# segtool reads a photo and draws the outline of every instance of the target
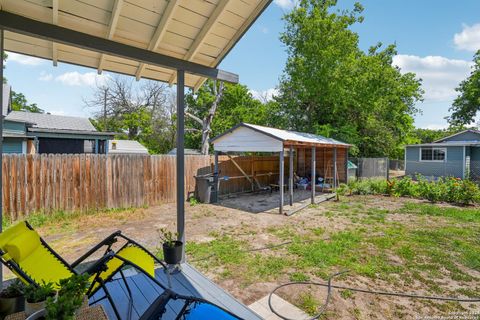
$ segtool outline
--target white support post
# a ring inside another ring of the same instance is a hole
[[[293,146],[290,146],[289,153],[289,198],[290,206],[294,205],[293,204],[293,176],[294,172],[293,167],[294,163],[293,154]]]
[[[284,194],[284,153],[283,149],[280,153],[279,158],[279,190],[280,194],[279,213],[282,214],[283,214]]]
[[[316,183],[315,179],[316,171],[316,147],[312,147],[311,156],[311,204],[314,204],[315,202],[315,189]]]
[[[333,179],[333,189],[336,189],[337,185],[337,148],[335,147],[334,146],[333,153],[334,166],[333,171],[334,176]]]
[[[185,97],[184,86],[185,74],[184,70],[177,70],[177,129],[176,146],[177,150],[176,157],[176,174],[177,186],[176,190],[177,206],[177,226],[178,240],[183,243],[182,256],[182,262],[185,261],[185,198],[184,163],[184,105]]]

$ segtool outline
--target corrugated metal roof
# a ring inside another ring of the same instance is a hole
[[[7,84],[3,84],[2,89],[2,93],[3,97],[2,104],[3,115],[6,115],[8,112],[8,108],[10,103],[10,99],[11,87],[8,85]]]
[[[48,129],[54,130],[55,129],[59,130],[82,131],[95,132],[97,131],[90,121],[86,118],[77,117],[46,114],[36,113],[17,111],[11,111],[5,118],[6,120],[19,121],[31,123],[33,128]]]
[[[324,136],[301,132],[286,130],[263,126],[246,123],[240,123],[240,124],[230,129],[216,137],[210,140],[213,142],[218,139],[240,127],[244,127],[252,129],[256,131],[267,135],[281,141],[286,142],[294,142],[316,144],[336,145],[348,147],[352,145],[330,138],[324,137]]]
[[[109,140],[109,144],[108,153],[111,154],[148,154],[148,149],[142,145],[142,144],[137,141],[133,140]]]
[[[438,147],[459,146],[480,146],[480,141],[452,141],[448,142],[435,142],[431,143],[415,144],[406,145],[405,147]]]
[[[102,38],[210,67],[217,67],[223,59],[272,0],[168,0],[143,1],[121,0],[83,1],[77,0],[2,0],[0,10],[19,15],[42,22],[55,25]],[[26,54],[55,61],[61,61],[94,68],[126,74],[172,83],[176,83],[176,74],[174,70],[146,64],[136,61],[78,48],[8,31],[5,31],[5,50]],[[187,86],[198,88],[206,78],[186,73],[185,82]]]
[[[251,124],[243,123],[243,125],[265,133],[278,138],[283,141],[290,141],[310,143],[330,144],[339,145],[343,145],[348,146],[348,144],[341,142],[337,140],[319,135],[308,133],[299,132],[268,127]]]

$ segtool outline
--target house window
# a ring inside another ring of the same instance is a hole
[[[446,149],[444,148],[427,147],[425,148],[421,148],[420,160],[423,161],[445,161],[446,157]]]

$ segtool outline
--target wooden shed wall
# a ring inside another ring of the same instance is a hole
[[[333,148],[316,148],[316,172],[321,176],[325,177],[327,173],[327,168],[330,168],[331,175],[333,176]],[[297,174],[300,176],[306,176],[310,174],[311,170],[311,148],[307,148],[303,149],[297,149]],[[347,158],[348,149],[344,148],[337,148],[337,167],[339,182],[346,182],[347,178],[346,172],[346,168],[348,157]]]

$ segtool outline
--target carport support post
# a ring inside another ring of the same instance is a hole
[[[283,214],[284,194],[284,150],[280,151],[279,160],[279,185],[280,199],[279,214]]]
[[[337,149],[338,148],[334,147],[333,152],[334,170],[333,185],[334,183],[333,188],[336,189],[337,185]]]
[[[218,202],[219,184],[219,179],[218,174],[219,176],[218,162],[219,152],[215,150],[214,155],[214,197],[213,202],[216,203]]]
[[[316,171],[316,147],[312,147],[311,164],[311,204],[314,204],[315,202],[315,187],[316,183],[315,179]]]
[[[3,59],[4,47],[4,29],[0,27],[0,83],[2,84],[2,88],[0,92],[0,108],[2,108],[0,120],[0,233],[2,232],[3,218],[3,171],[3,112],[3,73],[4,63]],[[0,290],[3,286],[3,264],[0,267]]]
[[[176,157],[176,170],[177,186],[176,190],[177,206],[177,226],[178,240],[184,244],[182,248],[182,262],[185,262],[185,191],[184,184],[185,186],[184,175],[184,106],[185,98],[184,85],[185,75],[184,70],[177,70],[177,119],[176,146],[177,150]]]
[[[293,172],[294,174],[293,166],[294,162],[293,155],[293,146],[290,146],[289,151],[289,196],[290,206],[294,205],[293,204]]]

